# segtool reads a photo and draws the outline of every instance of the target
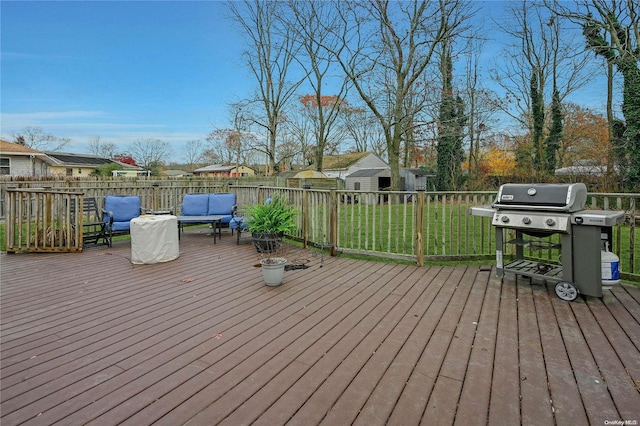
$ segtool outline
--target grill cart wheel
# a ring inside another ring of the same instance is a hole
[[[575,286],[569,282],[565,281],[561,281],[556,284],[555,288],[555,292],[558,297],[563,300],[571,302],[577,299],[579,292]]]

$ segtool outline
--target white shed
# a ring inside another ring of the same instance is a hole
[[[345,186],[347,190],[362,191],[379,191],[391,187],[391,173],[390,169],[360,169],[346,176]],[[366,194],[362,196],[355,197],[361,202],[368,204],[373,204],[380,198],[373,194]]]
[[[378,191],[390,187],[391,183],[391,173],[389,169],[363,169],[352,173],[346,177],[346,190]]]

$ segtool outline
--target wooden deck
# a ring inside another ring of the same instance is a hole
[[[489,266],[421,267],[316,255],[313,251],[290,247],[288,257],[310,268],[287,271],[283,285],[272,289],[263,285],[256,251],[248,244],[237,245],[226,229],[217,245],[199,230],[188,230],[181,239],[179,259],[159,265],[131,265],[129,241],[114,242],[114,247],[94,246],[74,254],[0,254],[1,288],[1,380],[0,423],[4,426],[21,424],[36,425],[147,425],[279,424],[376,425],[485,425],[602,425],[615,420],[640,421],[640,288],[618,285],[601,299],[590,298],[567,304],[556,297],[551,286],[509,277],[502,284]]]

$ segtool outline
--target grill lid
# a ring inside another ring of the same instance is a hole
[[[546,184],[537,183],[533,184],[505,184],[500,187],[496,201],[491,206],[495,208],[501,208],[556,211],[571,212],[583,210],[586,203],[587,193],[587,188],[583,183],[563,184]]]

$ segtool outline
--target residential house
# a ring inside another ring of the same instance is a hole
[[[49,174],[54,175],[70,177],[85,177],[89,175],[100,166],[107,164],[117,164],[124,169],[130,169],[139,170],[140,168],[117,162],[113,160],[86,154],[80,154],[53,152],[46,152],[49,164]]]
[[[4,140],[0,140],[0,176],[33,177],[45,176],[49,174],[48,158],[46,154],[23,145],[12,143]]]
[[[194,170],[193,173],[194,176],[207,177],[224,177],[229,178],[255,176],[255,172],[252,168],[242,165],[237,168],[235,165],[224,165],[214,164]]]
[[[344,180],[346,177],[359,170],[366,169],[390,169],[389,165],[376,155],[369,152],[360,152],[331,156],[324,156],[322,171],[328,178],[338,178]],[[314,165],[307,168],[310,169],[315,169]]]

